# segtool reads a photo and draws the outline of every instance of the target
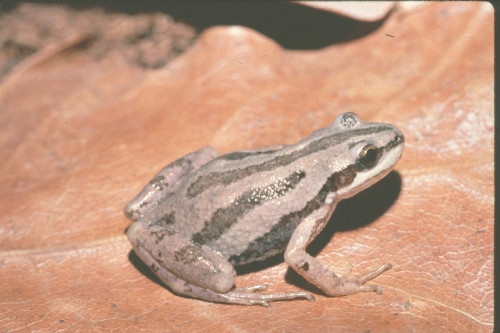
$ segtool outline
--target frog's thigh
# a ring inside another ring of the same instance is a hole
[[[153,225],[137,221],[128,228],[127,236],[137,254],[151,269],[157,275],[176,292],[184,294],[190,294],[185,291],[191,286],[186,286],[186,282],[191,285],[221,293],[228,292],[234,285],[236,273],[232,265],[219,253],[206,246],[200,246],[183,236],[167,229],[163,226]]]
[[[370,272],[360,278],[352,277],[344,277],[338,276],[311,256],[306,253],[306,247],[314,238],[326,222],[330,215],[325,206],[323,212],[321,209],[311,216],[307,217],[294,231],[285,252],[285,261],[296,271],[311,283],[318,287],[331,296],[339,296],[368,291],[374,291],[380,294],[382,293],[380,286],[364,285],[364,283],[376,277],[393,266],[389,264],[383,265],[377,269]]]
[[[149,212],[160,201],[169,194],[173,186],[183,177],[187,174],[196,170],[213,159],[218,156],[218,152],[212,147],[208,146],[180,158],[166,166],[152,178],[148,184],[125,206],[124,211],[126,216],[133,220],[137,220]]]

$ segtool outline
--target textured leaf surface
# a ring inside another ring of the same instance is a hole
[[[56,41],[17,64],[0,83],[0,331],[228,331],[254,331],[491,332],[493,325],[493,224],[494,188],[493,137],[494,129],[493,96],[493,7],[484,3],[449,2],[423,5],[416,10],[396,10],[378,29],[360,39],[312,51],[289,51],[252,29],[232,26],[208,28],[185,54],[155,70],[145,70],[133,65],[120,53],[108,50],[99,55],[85,33]],[[273,292],[306,289],[316,294],[317,302],[298,301],[273,303],[271,309],[213,304],[174,295],[154,277],[132,252],[124,232],[130,223],[121,212],[124,205],[164,164],[205,145],[215,146],[221,153],[270,145],[291,144],[333,121],[340,112],[355,112],[366,121],[391,122],[403,131],[406,141],[405,152],[395,171],[375,186],[340,204],[329,225],[309,249],[318,260],[340,273],[351,263],[355,274],[361,274],[388,261],[395,267],[372,282],[384,288],[384,295],[368,293],[331,299],[307,284],[278,259],[245,269],[237,280],[238,287],[266,283]]]

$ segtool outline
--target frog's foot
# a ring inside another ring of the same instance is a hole
[[[218,292],[191,284],[175,276],[160,266],[158,266],[156,273],[161,280],[172,288],[173,291],[179,294],[189,296],[198,299],[202,299],[211,302],[244,305],[261,305],[265,307],[270,307],[269,302],[277,301],[290,300],[300,298],[304,298],[310,301],[315,301],[315,299],[310,293],[301,291],[296,292],[276,293],[267,294],[255,293],[261,291],[268,289],[265,285],[258,285],[250,287],[234,288],[228,292],[224,293]]]
[[[267,286],[263,285],[252,286],[254,287],[240,288],[236,288],[224,294],[218,294],[223,298],[227,300],[224,302],[230,303],[248,305],[261,305],[265,307],[269,307],[270,306],[269,302],[277,301],[290,300],[300,298],[304,298],[312,302],[316,301],[315,300],[314,296],[307,292],[302,291],[294,292],[289,292],[265,294],[255,293],[255,291],[262,291],[267,289]]]
[[[299,298],[304,298],[312,302],[316,300],[310,293],[301,291],[297,292],[278,293],[268,294],[260,294],[255,292],[258,292],[267,290],[267,285],[254,285],[256,286],[235,288],[227,293],[220,295],[226,298],[231,303],[236,299],[238,303],[242,300],[246,300],[244,304],[251,305],[262,305],[266,307],[270,307],[269,302],[276,301],[289,300]]]
[[[363,276],[358,278],[354,277],[351,278],[347,276],[343,277],[338,277],[343,290],[347,294],[351,294],[359,292],[368,292],[375,291],[378,295],[382,294],[382,290],[379,286],[375,285],[363,285],[367,282],[375,278],[384,272],[392,268],[391,263],[387,263],[368,273]]]
[[[158,266],[155,272],[162,281],[171,287],[173,291],[179,294],[186,295],[198,299],[219,303],[223,303],[243,305],[261,305],[265,307],[270,307],[269,302],[277,301],[290,300],[300,298],[304,298],[312,302],[316,300],[310,293],[302,291],[294,292],[263,294],[255,292],[267,290],[267,286],[263,285],[258,285],[249,287],[235,288],[225,293],[218,292],[191,284],[175,276],[160,266]]]

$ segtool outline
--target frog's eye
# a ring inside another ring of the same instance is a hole
[[[371,144],[367,144],[360,151],[356,160],[356,164],[363,169],[369,169],[375,166],[379,160],[381,156],[381,150],[376,147],[375,145]]]

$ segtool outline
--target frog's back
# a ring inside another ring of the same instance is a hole
[[[191,239],[198,244],[203,244],[219,251],[228,258],[230,262],[236,265],[263,259],[283,251],[295,228],[303,219],[306,212],[304,208],[307,203],[305,199],[316,195],[324,181],[321,176],[314,182],[312,173],[308,175],[304,169],[304,162],[299,159],[289,159],[294,150],[293,146],[277,150],[237,152],[218,157],[182,179],[175,187],[172,194],[147,217],[150,223],[163,224],[171,230]],[[306,174],[313,184],[306,184]]]
[[[355,187],[363,188],[364,184],[369,185],[388,172],[394,163],[388,164],[380,175],[361,170],[353,150],[366,143],[381,154],[402,142],[401,133],[389,125],[363,122],[349,115],[338,119],[329,127],[317,131],[297,144],[278,149],[236,152],[218,157],[182,179],[173,189],[173,193],[148,216],[148,222],[161,224],[201,245],[206,245],[221,252],[234,266],[264,259],[283,251],[296,227],[306,218],[321,210],[322,219],[327,220],[334,208],[338,198],[356,193]],[[368,177],[375,177],[372,182]]]

